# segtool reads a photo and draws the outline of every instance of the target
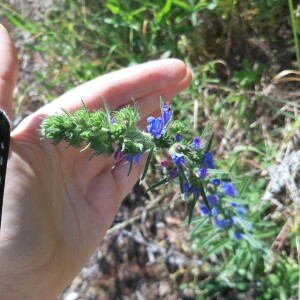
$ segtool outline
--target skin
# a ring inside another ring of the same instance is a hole
[[[159,96],[170,103],[174,96],[187,87],[191,81],[191,74],[183,62],[173,59],[150,62],[104,75],[73,89],[28,117],[11,133],[11,144],[6,179],[2,223],[0,234],[0,291],[1,299],[54,299],[73,279],[99,244],[113,220],[123,199],[130,191],[142,172],[146,158],[133,168],[131,175],[127,177],[129,164],[124,161],[117,162],[113,159],[102,156],[96,157],[89,161],[90,151],[82,153],[75,149],[64,150],[64,144],[56,147],[46,140],[41,140],[38,131],[42,117],[59,112],[62,107],[68,110],[73,110],[81,107],[81,98],[89,109],[102,108],[103,96],[113,111],[131,102],[132,97],[136,100],[141,114],[141,127],[145,126],[147,117],[157,115],[159,111]],[[0,106],[11,117],[13,112],[12,97],[18,74],[18,61],[15,49],[5,28],[0,24]]]

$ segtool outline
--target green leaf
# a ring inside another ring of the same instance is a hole
[[[251,246],[256,249],[262,249],[263,247],[263,243],[251,235],[250,234],[246,234],[242,237],[247,241],[248,241]]]
[[[202,218],[204,219],[200,221],[191,232],[189,236],[191,238],[195,238],[197,236],[203,236],[203,234],[210,231],[215,228],[212,224],[206,224],[209,222],[210,218],[207,216],[203,217]]]
[[[237,156],[232,164],[229,169],[228,173],[231,173],[234,168],[236,165],[238,161],[239,157]]]
[[[214,134],[213,132],[208,143],[206,150],[209,151],[210,151],[212,145],[213,137],[214,139]]]
[[[197,196],[193,194],[193,198],[191,202],[190,201],[190,205],[188,215],[188,224],[190,224],[192,219],[195,206],[198,200],[198,197]]]
[[[132,167],[134,163],[133,157],[130,157],[130,164],[127,176],[129,176],[131,172],[132,168]]]
[[[149,187],[146,191],[146,192],[150,191],[159,186],[168,182],[168,177],[165,177],[163,178]]]
[[[178,173],[180,187],[181,195],[182,200],[185,200],[184,185],[184,179],[181,173],[179,171],[179,175]]]
[[[251,177],[252,176],[246,176],[248,177],[244,178],[242,186],[239,192],[239,196],[242,196],[243,194],[249,186],[250,181]]]
[[[211,208],[208,202],[205,192],[203,185],[201,181],[199,181],[199,187],[200,193],[202,197],[205,204],[211,213]]]
[[[177,0],[173,0],[174,5],[175,5],[183,9],[184,9],[190,13],[194,12],[193,11],[193,7],[188,4],[184,1]]]
[[[188,180],[185,174],[184,170],[182,166],[179,166],[178,169],[178,173],[179,181],[180,185],[181,195],[182,200],[185,200],[184,183],[184,182],[188,182]]]
[[[106,6],[113,14],[118,14],[120,12],[120,8],[117,6],[110,3],[107,3]]]
[[[151,147],[149,152],[145,167],[142,175],[140,181],[143,181],[147,173],[148,169],[150,165],[153,154],[154,147],[155,146]]]
[[[198,242],[197,243],[198,248],[204,247],[205,246],[211,242],[212,241],[219,237],[220,231],[220,230],[216,228],[216,229],[211,231],[211,233],[208,237],[203,239]]]
[[[225,247],[230,244],[231,244],[232,241],[230,239],[226,238],[220,240],[215,243],[214,244],[209,251],[206,252],[203,257],[203,260],[207,259],[210,255],[217,252]]]
[[[111,118],[110,117],[110,110],[108,104],[104,99],[103,102],[105,109],[107,119],[110,124],[111,119],[110,121]]]
[[[257,153],[261,155],[265,155],[265,153],[256,148],[257,147],[243,145],[239,145],[235,147],[234,146],[233,153],[234,154],[236,154],[240,152],[247,151],[247,152],[249,151]]]
[[[266,231],[265,227],[263,231],[253,233],[254,237],[257,238],[261,239],[264,238],[270,237],[274,237],[278,234],[279,230],[279,228],[277,227],[273,228],[271,228],[267,230]]]

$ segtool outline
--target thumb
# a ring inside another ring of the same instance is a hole
[[[17,81],[18,71],[18,60],[16,50],[4,26],[0,24],[0,109],[4,110],[10,118],[12,118],[13,112],[13,91],[15,87]]]

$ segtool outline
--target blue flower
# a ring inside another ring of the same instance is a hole
[[[218,198],[217,197],[213,195],[209,195],[208,197],[207,195],[207,199],[209,203],[211,206],[215,206],[218,202]]]
[[[133,158],[133,161],[137,164],[138,164],[141,158],[142,154],[143,153],[138,153],[138,154],[132,157],[132,155],[128,155],[126,156],[126,160],[130,162]]]
[[[245,209],[243,205],[238,205],[237,209],[238,213],[242,215],[246,215],[247,214],[247,210]]]
[[[207,206],[206,205],[202,205],[201,204],[200,209],[204,215],[208,215],[217,216],[218,214],[218,209],[217,207],[213,207],[211,211],[211,213],[209,210]]]
[[[177,168],[172,168],[174,169],[169,170],[169,175],[171,179],[177,178],[176,177],[178,173],[178,172]]]
[[[199,188],[195,187],[193,187],[192,190],[193,195],[197,196],[195,197],[199,196],[200,191]]]
[[[233,184],[229,182],[223,182],[221,185],[222,188],[224,193],[228,196],[236,196],[237,194],[237,192]]]
[[[203,155],[203,163],[204,167],[213,169],[214,168],[216,167],[214,162],[212,153],[208,151],[205,151]]]
[[[217,227],[221,228],[228,227],[228,222],[227,224],[226,220],[222,219],[216,219],[216,223]]]
[[[161,112],[164,125],[168,125],[167,124],[170,120],[172,116],[172,110],[170,106],[168,105],[163,105],[161,108]]]
[[[198,171],[198,173],[201,178],[205,178],[207,175],[207,168],[199,168]]]
[[[190,184],[188,182],[184,182],[184,194],[187,195],[189,191],[190,187]]]
[[[200,209],[204,215],[209,215],[210,213],[210,212],[206,205],[202,205],[201,204]]]
[[[211,178],[211,183],[216,186],[219,186],[220,184],[220,180],[215,178],[213,178],[212,180]]]
[[[161,105],[161,111],[162,117],[158,117],[158,118],[151,117],[147,118],[147,121],[149,125],[147,127],[148,132],[154,136],[157,139],[161,138],[161,136],[167,132],[167,130],[166,126],[169,122],[172,116],[172,112],[171,107],[167,105],[163,105],[162,107]]]
[[[199,150],[201,147],[201,143],[200,145],[201,139],[199,137],[195,137],[193,140],[193,145],[192,143],[193,150]]]
[[[171,158],[172,158],[176,165],[177,166],[181,166],[184,162],[184,155],[181,153],[174,153],[176,154],[171,154]]]
[[[218,214],[218,209],[216,206],[212,208],[212,216],[217,216]]]
[[[234,236],[237,240],[241,240],[243,237],[242,233],[238,231],[236,231],[234,232]]]
[[[180,134],[176,134],[175,136],[176,142],[178,142],[182,141],[183,138],[182,137]]]
[[[162,118],[160,117],[156,118],[152,117],[147,118],[148,125],[147,128],[148,132],[153,135],[156,139],[158,139],[164,134],[167,132],[167,128],[165,126]]]

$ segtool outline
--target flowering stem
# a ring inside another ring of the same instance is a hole
[[[242,238],[243,226],[244,222],[238,221],[245,218],[246,211],[243,206],[234,202],[237,192],[234,186],[228,178],[228,172],[218,170],[210,149],[212,144],[212,137],[205,141],[209,133],[205,129],[201,137],[196,137],[190,140],[183,137],[187,132],[187,126],[178,120],[173,120],[172,110],[169,105],[164,105],[161,101],[161,116],[156,118],[150,116],[147,120],[148,124],[147,131],[142,131],[136,126],[140,118],[135,102],[133,107],[128,106],[117,111],[111,113],[105,103],[105,111],[101,110],[91,112],[84,106],[80,109],[72,113],[65,111],[65,114],[46,117],[42,122],[40,132],[43,138],[51,139],[55,145],[65,140],[70,146],[83,149],[80,151],[92,150],[92,156],[102,154],[108,156],[114,155],[116,160],[125,159],[130,162],[128,176],[134,166],[134,164],[138,164],[143,153],[148,152],[145,168],[140,180],[144,180],[153,157],[155,153],[162,153],[167,156],[167,160],[162,160],[159,169],[163,178],[148,189],[151,189],[170,182],[179,182],[182,200],[189,202],[190,207],[188,217],[189,224],[192,219],[195,206],[199,203],[202,214],[211,218],[220,230],[234,232],[233,236],[237,239]],[[229,197],[233,197],[231,204],[222,200]]]

